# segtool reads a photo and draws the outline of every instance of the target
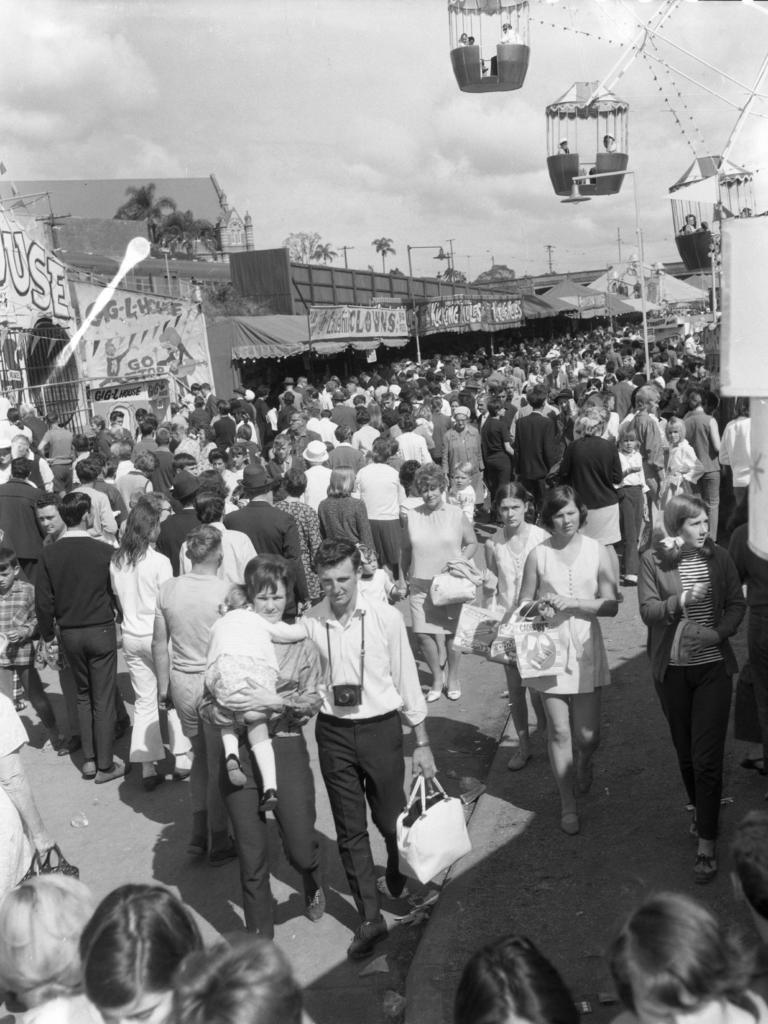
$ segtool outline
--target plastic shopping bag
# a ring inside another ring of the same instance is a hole
[[[504,611],[495,605],[486,608],[473,604],[464,604],[461,609],[453,644],[454,649],[466,653],[470,653],[488,657],[500,622],[504,616]]]
[[[521,614],[519,609],[510,620],[509,627],[515,643],[515,651],[518,670],[522,679],[556,675],[565,671],[568,657],[568,643],[562,636],[559,628],[552,626],[538,615],[538,603],[534,602]]]
[[[463,805],[459,799],[448,797],[436,779],[430,781],[437,791],[427,798],[425,779],[420,775],[414,782],[406,809],[398,817],[396,831],[401,871],[415,878],[422,883],[428,882],[471,850],[471,844],[465,822]]]

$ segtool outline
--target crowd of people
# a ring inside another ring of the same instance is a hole
[[[736,663],[728,642],[750,607],[749,647],[758,733],[748,765],[764,773],[768,749],[768,697],[764,611],[768,603],[767,564],[747,547],[745,524],[750,468],[748,404],[737,402],[727,422],[694,338],[654,344],[648,377],[637,337],[600,331],[552,343],[398,363],[342,380],[285,379],[279,393],[239,386],[226,401],[197,384],[162,420],[142,409],[129,429],[122,414],[93,420],[82,435],[28,405],[0,404],[0,810],[17,822],[0,891],[12,890],[0,909],[36,934],[27,882],[13,889],[28,867],[29,845],[43,858],[56,846],[40,815],[18,752],[28,737],[16,711],[30,700],[54,748],[97,785],[122,779],[134,764],[148,793],[170,778],[189,781],[189,856],[219,864],[238,859],[246,929],[268,940],[274,936],[266,814],[274,814],[289,862],[299,872],[308,919],[322,918],[326,900],[315,818],[315,787],[304,731],[312,719],[343,867],[359,919],[347,953],[352,960],[367,958],[388,932],[381,903],[409,895],[398,857],[395,823],[404,803],[405,753],[428,781],[436,771],[428,730],[430,704],[462,700],[463,654],[456,640],[464,600],[437,598],[441,579],[470,581],[478,603],[500,607],[506,617],[536,617],[558,657],[553,672],[521,672],[514,657],[502,658],[518,743],[507,766],[521,772],[531,761],[529,702],[543,727],[565,835],[580,833],[579,796],[590,791],[600,736],[601,693],[611,680],[599,619],[613,616],[632,587],[648,632],[650,671],[678,759],[697,844],[692,877],[701,884],[714,878],[725,739]],[[139,986],[126,964],[130,930],[155,934],[143,887],[123,887],[96,908],[82,894],[77,985],[106,1019],[265,1020],[294,1018],[204,1016],[199,1003],[225,974],[246,987],[269,975],[290,1002],[296,991],[283,960],[262,946],[251,973],[238,950],[206,952],[169,894],[160,931],[176,957],[164,977]],[[673,898],[640,910],[618,941],[612,964],[626,1009],[639,1017],[637,964],[651,963],[634,943],[666,927],[711,928],[706,911]],[[481,987],[518,956],[547,964],[524,939],[480,953],[467,986]],[[103,949],[113,949],[131,983],[107,998],[97,992],[102,965],[88,966]],[[66,716],[58,722],[40,679],[43,664],[58,672]],[[684,1007],[732,998],[727,987],[677,993]],[[387,847],[385,873],[378,876],[368,836],[369,812]],[[116,684],[119,647],[134,691],[132,723]],[[403,613],[404,601],[428,682],[422,685]],[[115,742],[131,728],[128,763],[115,756]],[[721,522],[720,498],[743,525]],[[457,1007],[457,1020],[476,1020],[469,1002]],[[750,1013],[757,1004],[740,995],[731,1002]],[[67,888],[50,892],[51,901],[74,900]]]

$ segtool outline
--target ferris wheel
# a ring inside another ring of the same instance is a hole
[[[638,60],[658,89],[692,151],[693,161],[669,188],[675,237],[681,258],[689,270],[708,269],[721,222],[731,216],[754,216],[753,171],[738,162],[738,145],[744,127],[752,117],[768,118],[768,109],[756,109],[768,99],[761,89],[768,73],[768,23],[744,30],[744,49],[763,46],[761,63],[754,81],[745,83],[729,70],[714,63],[710,53],[696,53],[691,46],[677,40],[673,28],[682,0],[662,0],[648,17],[646,4],[633,6],[626,0],[612,0],[613,8],[634,23],[631,39],[622,45],[618,59],[600,81],[577,81],[545,108],[547,169],[555,195],[576,198],[616,194],[621,188],[629,163],[629,103],[615,93],[619,81]],[[567,6],[534,1],[513,3],[506,0],[448,0],[451,60],[457,83],[463,92],[504,92],[522,88],[535,43],[531,37],[531,21],[557,30],[568,26],[550,23],[554,12]],[[724,146],[709,144],[686,103],[680,83],[732,108],[736,119]],[[596,5],[579,4],[576,23],[568,27],[579,34],[600,38],[594,27]],[[750,10],[749,17],[768,18],[768,11],[753,3],[731,6],[728,17]],[[690,137],[692,121],[696,142]]]

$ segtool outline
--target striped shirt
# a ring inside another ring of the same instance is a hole
[[[703,583],[708,587],[706,597],[700,602],[685,607],[686,616],[690,621],[707,628],[715,628],[715,620],[709,566],[709,561],[698,551],[681,557],[678,567],[683,591],[689,591],[696,583]],[[717,644],[698,648],[692,653],[687,653],[683,663],[670,660],[670,664],[700,665],[722,660],[722,655]]]

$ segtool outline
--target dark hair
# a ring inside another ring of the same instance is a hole
[[[222,537],[221,532],[211,525],[201,525],[191,530],[186,539],[187,549],[187,556],[193,565],[205,561],[214,553],[220,553],[222,545]]]
[[[251,559],[247,564],[245,570],[245,585],[248,598],[250,602],[262,592],[272,594],[276,593],[277,585],[281,583],[288,589],[290,578],[290,567],[288,562],[282,557],[275,555],[262,555]]]
[[[201,490],[195,495],[194,504],[198,521],[202,524],[207,525],[221,520],[224,513],[225,505],[225,499],[221,494],[208,490]]]
[[[547,388],[542,384],[536,384],[527,390],[526,397],[527,401],[530,407],[534,409],[542,408],[546,401],[548,393]]]
[[[714,1000],[726,1000],[758,1017],[754,1006],[746,993],[754,967],[753,959],[729,937],[711,912],[688,896],[677,893],[661,893],[647,899],[631,914],[614,941],[609,953],[609,964],[621,1002],[633,1012],[636,1008],[633,982],[643,982],[643,997],[661,1007],[689,1013]]]
[[[8,545],[2,544],[0,547],[0,569],[3,569],[9,566],[15,567],[19,565],[18,558],[14,549]]]
[[[530,506],[533,502],[533,497],[524,485],[518,481],[513,481],[500,487],[496,492],[494,499],[495,508],[498,508],[503,500],[512,499],[522,501],[526,506]]]
[[[416,473],[420,467],[420,463],[415,460],[407,460],[400,466],[399,475],[400,483],[408,495],[414,483]]]
[[[413,431],[415,427],[415,418],[411,412],[400,412],[398,419],[398,424],[402,432],[404,433]]]
[[[101,472],[102,467],[101,463],[91,458],[86,458],[77,463],[75,468],[77,476],[82,483],[86,484],[96,480]]]
[[[45,496],[38,499],[35,504],[36,509],[40,509],[52,506],[56,507],[58,512],[60,505],[58,496],[53,493],[47,494],[46,492]]]
[[[497,417],[502,407],[502,403],[497,399],[493,398],[486,402],[486,410],[490,418]]]
[[[89,438],[84,434],[78,433],[73,436],[72,445],[75,451],[79,453],[89,451],[91,446]]]
[[[182,964],[175,985],[172,1020],[179,1024],[300,1024],[302,1017],[302,992],[283,953],[271,941],[258,937],[250,937],[234,946],[222,943],[205,952],[191,954]]]
[[[174,475],[180,471],[197,465],[197,460],[190,454],[186,452],[181,452],[173,455],[172,467]]]
[[[339,424],[334,431],[337,442],[344,443],[348,441],[352,435],[352,429],[346,424]]]
[[[387,462],[390,455],[390,438],[378,437],[373,442],[371,450],[372,461],[378,464],[382,464]]]
[[[227,495],[227,488],[220,474],[215,470],[206,470],[199,474],[198,479],[199,490],[221,495],[225,500]]]
[[[768,920],[768,812],[764,810],[752,810],[737,825],[731,847],[731,855],[733,866],[748,904],[760,917]]]
[[[134,469],[144,475],[151,474],[157,469],[157,459],[154,452],[146,451],[140,451],[133,459]]]
[[[698,495],[688,494],[677,494],[669,500],[664,510],[663,517],[664,527],[668,535],[672,537],[677,536],[684,523],[687,519],[694,518],[703,513],[709,516],[709,510],[706,504]],[[678,547],[662,551],[657,542],[656,551],[663,561],[677,564],[682,554],[682,550]],[[701,554],[708,559],[714,558],[715,546],[712,538],[707,538],[701,550]]]
[[[62,519],[68,528],[73,528],[79,526],[85,515],[91,512],[92,504],[90,496],[82,492],[75,491],[63,496],[60,503],[59,510]]]
[[[146,416],[141,422],[139,426],[139,431],[142,438],[149,437],[154,432],[157,427],[157,422],[155,418],[151,416]]]
[[[163,993],[171,988],[177,969],[186,955],[202,948],[202,940],[197,925],[189,912],[177,898],[160,886],[142,885],[124,885],[114,890],[99,904],[81,936],[80,945],[85,992],[98,1009],[112,1010],[131,1005],[145,993]]]
[[[361,562],[360,552],[353,542],[346,540],[329,540],[322,541],[315,555],[314,564],[315,572],[319,575],[323,568],[335,567],[347,559],[351,559],[355,570],[359,569]]]
[[[570,993],[556,969],[538,950],[530,940],[524,937],[509,936],[488,945],[476,952],[465,966],[459,984],[454,1003],[454,1024],[505,1024],[512,1020],[524,1020],[533,1024],[577,1024],[579,1016]]]
[[[33,463],[24,456],[12,459],[10,464],[11,478],[24,480],[28,479],[32,471]]]
[[[306,474],[303,469],[296,467],[292,467],[285,476],[283,482],[284,488],[287,494],[292,497],[299,497],[306,491],[307,483]]]
[[[117,569],[126,568],[134,568],[144,558],[152,540],[152,536],[159,526],[160,518],[160,512],[147,502],[139,502],[131,510],[126,521],[125,528],[119,547],[112,556],[112,563]]]
[[[541,512],[541,522],[546,528],[552,531],[554,516],[569,503],[574,502],[579,512],[579,527],[583,526],[587,518],[587,509],[572,487],[565,485],[560,485],[546,492]]]
[[[210,450],[208,454],[208,460],[209,464],[212,464],[214,460],[220,460],[226,462],[226,453],[217,447]]]

